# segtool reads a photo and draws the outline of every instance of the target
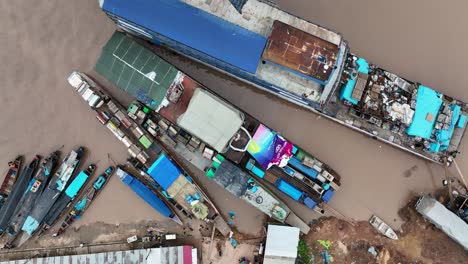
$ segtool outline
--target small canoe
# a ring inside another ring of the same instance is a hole
[[[369,222],[377,231],[389,238],[394,240],[398,240],[398,237],[395,231],[381,219],[378,217],[374,215],[370,218]]]

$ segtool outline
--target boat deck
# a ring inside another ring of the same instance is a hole
[[[124,34],[114,34],[105,47],[95,67],[96,71],[116,84],[128,93],[137,98],[155,110],[161,103],[170,85],[173,81],[178,71],[177,69],[150,51],[137,44],[124,36]]]
[[[95,84],[94,90],[98,90],[105,97],[107,102],[97,109],[95,109],[99,116],[107,116],[108,120],[98,120],[104,125],[113,133],[115,137],[125,145],[128,149],[129,154],[140,162],[145,166],[145,171],[163,153],[164,149],[155,142],[155,138],[145,129],[138,123],[132,120],[128,115],[125,108],[117,101],[113,101],[111,97]],[[190,212],[194,215],[205,220],[213,220],[219,213],[216,207],[202,189],[194,183],[192,178],[189,180],[184,176],[189,175],[177,161],[178,160],[170,159],[177,166],[182,173],[178,181],[169,186],[167,192],[173,192],[174,198],[169,201],[185,214],[186,212]],[[184,194],[196,194],[200,195],[199,204],[189,209]],[[154,183],[154,180],[146,174],[141,177]],[[83,79],[87,80],[86,75]],[[209,219],[205,217],[212,217]],[[166,154],[170,157],[169,153]]]
[[[185,113],[187,109],[196,88],[200,86],[198,83],[191,78],[187,76],[179,76],[184,74],[179,72],[178,76],[174,82],[169,89],[169,92],[177,86],[182,87],[183,91],[178,101],[175,103],[172,102],[165,106],[160,108],[158,112],[164,117],[173,123],[177,123],[177,119],[184,113]]]
[[[273,196],[261,186],[260,186],[245,172],[230,162],[231,161],[224,160],[217,169],[213,178],[214,181],[234,195],[244,200],[260,210],[269,216],[282,222],[285,220],[290,211],[290,210],[281,203],[278,199]],[[277,210],[285,211],[284,213],[276,214]]]
[[[318,80],[319,82],[326,83],[330,77],[336,63],[338,51],[338,46],[279,21],[274,21],[272,30],[262,56],[263,59],[277,64]]]
[[[348,58],[347,67],[342,79],[342,87],[332,97],[331,102],[326,106],[325,111],[335,118],[342,124],[420,156],[438,162],[442,162],[443,156],[456,151],[463,137],[466,126],[460,119],[468,117],[468,108],[464,103],[456,101],[419,84],[412,83],[373,65],[367,66],[367,61],[363,64],[367,67],[361,67],[362,59],[358,59],[359,70],[355,70],[352,56]],[[427,103],[433,99],[434,103]],[[438,136],[439,132],[443,136]]]
[[[188,4],[239,26],[266,37],[270,36],[273,21],[278,20],[289,24],[303,31],[316,36],[334,44],[338,46],[341,41],[341,36],[335,32],[288,13],[280,9],[266,3],[255,0],[249,0],[244,6],[241,14],[235,9],[229,1],[223,0],[215,0],[211,1],[201,0],[181,0]]]

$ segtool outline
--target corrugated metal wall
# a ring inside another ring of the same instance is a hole
[[[154,248],[146,249],[130,250],[99,253],[67,256],[61,256],[29,259],[25,259],[9,261],[1,261],[0,264],[152,264],[156,263],[161,264],[166,264],[197,263],[197,251],[190,246],[179,246],[177,247]]]

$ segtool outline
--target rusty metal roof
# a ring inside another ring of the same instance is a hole
[[[274,21],[272,31],[268,39],[267,45],[262,56],[264,60],[272,62],[311,77],[321,83],[326,84],[335,66],[339,50],[338,46],[322,39],[293,27],[280,21]]]

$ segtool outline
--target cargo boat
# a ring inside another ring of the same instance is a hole
[[[66,208],[70,205],[86,184],[88,180],[93,174],[96,168],[96,164],[91,164],[84,170],[79,173],[73,180],[52,207],[44,218],[42,226],[39,234],[49,229],[62,214]]]
[[[352,129],[434,162],[443,163],[445,156],[455,157],[465,132],[468,109],[466,103],[436,91],[419,83],[404,79],[376,65],[368,63],[365,59],[350,52],[348,44],[340,34],[281,10],[267,1],[249,0],[245,1],[165,0],[143,0],[133,1],[99,0],[102,9],[122,30],[167,48],[298,105]]]
[[[53,172],[56,168],[59,156],[59,152],[54,150],[49,156],[44,159],[39,168],[37,172],[33,178],[30,182],[28,188],[19,202],[11,220],[6,230],[7,234],[9,235],[8,240],[5,246],[7,248],[11,248],[16,237],[21,232],[21,228],[34,205],[37,199],[42,193],[45,187],[48,183],[49,177]]]
[[[84,147],[79,147],[76,151],[74,150],[69,153],[64,159],[61,165],[49,182],[45,189],[37,200],[33,208],[27,217],[21,229],[23,232],[18,237],[16,246],[20,246],[35,234],[38,230],[44,219],[57,200],[61,197],[61,195],[65,190],[75,171],[79,165],[85,151]]]
[[[0,234],[4,233],[18,205],[18,203],[21,199],[23,195],[26,190],[34,172],[39,164],[40,158],[39,156],[35,156],[35,158],[23,169],[18,178],[18,179],[14,185],[12,190],[7,200],[0,210]]]
[[[113,166],[110,166],[94,181],[92,185],[87,188],[84,192],[83,196],[75,202],[72,209],[65,218],[56,233],[52,234],[56,237],[64,233],[66,229],[72,225],[75,222],[81,218],[81,217],[91,204],[98,196],[108,182],[115,170]]]
[[[183,167],[151,139],[151,135],[147,132],[138,124],[128,117],[126,113],[126,109],[121,106],[120,103],[114,100],[100,88],[88,77],[81,73],[74,72],[69,76],[68,80],[71,85],[80,95],[85,94],[87,90],[91,90],[93,94],[99,95],[101,103],[93,109],[97,112],[97,119],[111,131],[128,149],[130,156],[137,159],[144,165],[146,169],[150,169],[151,165],[156,161],[163,158],[168,166],[165,168],[159,168],[163,174],[167,173],[171,175],[170,180],[166,181],[162,178],[155,177],[155,178],[148,177],[142,181],[151,186],[151,182],[157,184],[158,193],[161,193],[161,198],[169,201],[175,209],[188,216],[198,218],[196,219],[215,223],[217,228],[223,235],[227,236],[231,231],[227,223],[222,217],[218,209],[209,197]],[[169,189],[173,190],[177,195],[171,196],[165,195],[165,191],[169,191]],[[186,200],[189,196],[195,199],[190,203]],[[83,98],[88,104],[90,101]]]
[[[19,156],[13,161],[8,162],[8,170],[3,180],[2,184],[0,188],[0,209],[6,201],[7,201],[8,197],[12,190],[13,186],[17,179],[19,169],[21,165],[22,158],[23,157]]]
[[[119,87],[134,96],[141,99],[141,94],[147,94],[147,98],[142,98],[148,106],[143,107],[137,103],[130,106],[128,115],[133,119],[142,124],[153,137],[160,138],[170,146],[181,145],[173,149],[202,170],[207,171],[207,175],[212,175],[217,168],[211,168],[211,159],[218,153],[256,178],[260,183],[270,183],[296,201],[322,213],[324,205],[329,202],[340,185],[340,177],[334,170],[316,158],[302,150],[251,116],[228,103],[199,83],[154,54],[143,46],[117,31],[105,46],[95,69]],[[148,57],[152,58],[145,63],[145,67],[151,68],[153,74],[158,77],[154,79],[157,85],[151,82],[140,83],[139,80],[146,78],[138,69],[138,63]],[[123,66],[127,74],[120,74]],[[201,148],[200,153],[194,150]]]

